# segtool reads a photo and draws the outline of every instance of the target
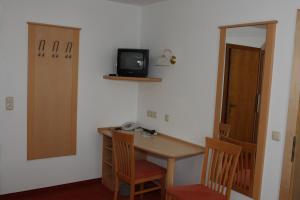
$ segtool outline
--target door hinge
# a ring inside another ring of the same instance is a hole
[[[294,136],[293,139],[292,154],[291,157],[291,162],[294,162],[295,156],[296,140],[296,136]]]

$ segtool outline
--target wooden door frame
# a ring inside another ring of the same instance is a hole
[[[265,25],[267,30],[266,37],[266,41],[265,56],[263,73],[262,77],[261,94],[261,98],[259,111],[260,115],[258,122],[257,152],[262,152],[256,155],[256,163],[254,179],[253,195],[252,197],[256,200],[260,199],[262,179],[264,162],[265,149],[268,121],[269,108],[272,78],[273,62],[275,43],[275,39],[277,20],[273,20],[271,21],[258,22],[241,24],[221,26],[219,27],[220,31],[220,39],[219,56],[218,69],[217,82],[215,107],[214,126],[214,137],[217,138],[218,136],[218,127],[221,119],[222,107],[223,79],[225,67],[225,60],[226,38],[226,32],[228,28],[248,27],[249,26]]]
[[[297,11],[297,18],[295,36],[295,40],[293,60],[293,65],[291,77],[290,92],[288,111],[287,120],[284,155],[282,173],[281,179],[280,194],[279,198],[282,200],[289,200],[293,198],[290,196],[292,187],[292,182],[293,162],[291,162],[291,158],[293,142],[293,138],[296,134],[297,122],[297,115],[299,108],[300,83],[300,55],[299,57],[300,51],[300,8]]]

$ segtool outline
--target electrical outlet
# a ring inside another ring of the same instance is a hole
[[[167,114],[165,114],[164,119],[165,122],[169,122],[169,115]]]
[[[275,141],[280,141],[280,132],[276,131],[272,131],[272,140]]]
[[[5,100],[5,106],[7,111],[12,111],[14,108],[14,97],[6,97]]]
[[[147,113],[147,117],[153,118],[157,118],[157,112],[155,111],[148,110]]]
[[[147,113],[147,117],[152,117],[152,111],[149,111],[148,109]]]
[[[157,112],[153,111],[152,112],[152,118],[157,118]]]

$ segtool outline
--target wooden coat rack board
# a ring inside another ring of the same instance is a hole
[[[29,22],[28,25],[28,105],[27,128],[27,159],[29,160],[77,154],[76,153],[76,138],[77,116],[77,89],[78,67],[79,39],[80,28],[66,27],[46,24],[42,24]]]

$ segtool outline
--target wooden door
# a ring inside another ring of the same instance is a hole
[[[285,135],[285,149],[283,163],[281,181],[280,195],[279,200],[296,200],[300,199],[300,193],[299,189],[300,179],[300,75],[299,77],[300,71],[300,10],[298,10],[297,15],[295,37],[294,53],[293,58],[293,67],[291,73],[290,93],[287,119],[287,123]]]
[[[294,137],[293,146],[293,151],[291,157],[291,161],[294,162],[293,168],[292,171],[292,178],[293,176],[292,183],[292,194],[293,200],[297,200],[300,199],[300,191],[298,188],[300,184],[300,141],[299,143],[300,135],[300,102],[299,100],[298,112],[297,117],[296,134]]]
[[[258,109],[258,103],[260,92],[261,63],[262,53],[261,49],[239,45],[227,44],[226,47],[226,62],[224,78],[223,104],[222,107],[222,122],[231,125],[231,131],[228,137],[238,140],[246,142],[256,143],[257,133]]]

